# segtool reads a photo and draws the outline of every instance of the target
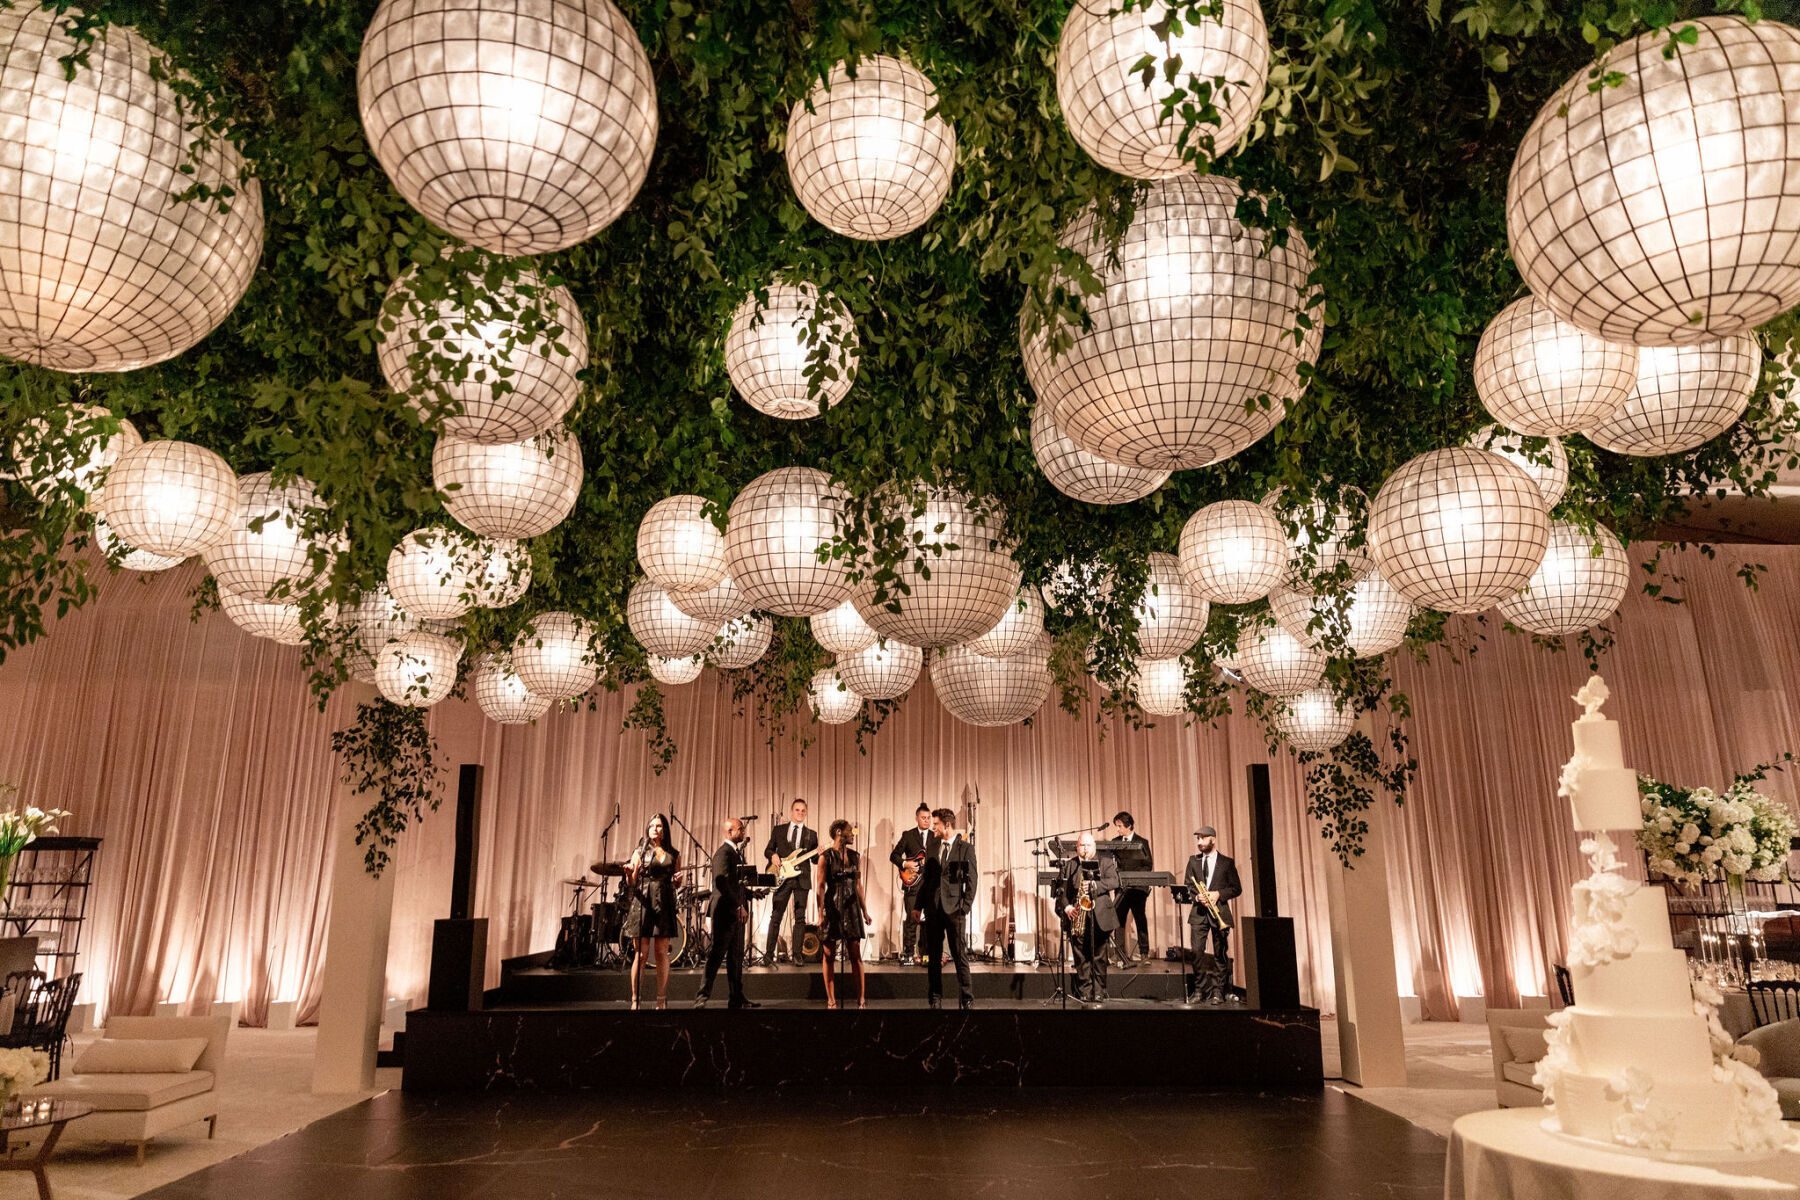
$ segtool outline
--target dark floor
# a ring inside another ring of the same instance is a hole
[[[1446,1143],[1397,1117],[1331,1088],[1289,1096],[1201,1092],[1010,1091],[957,1088],[926,1091],[830,1090],[622,1093],[608,1100],[588,1096],[494,1095],[419,1096],[389,1093],[306,1127],[295,1134],[145,1195],[163,1200],[513,1200],[668,1198],[687,1200],[884,1200],[918,1196],[1042,1200],[1078,1196],[1086,1200],[1284,1200],[1424,1200],[1441,1195]],[[1097,1059],[1118,1049],[1095,1046],[1083,1057]]]

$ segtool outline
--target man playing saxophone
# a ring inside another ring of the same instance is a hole
[[[1097,855],[1094,834],[1085,832],[1079,839],[1077,855],[1063,860],[1054,892],[1062,920],[1063,933],[1072,951],[1076,977],[1076,1000],[1085,1005],[1103,1004],[1107,997],[1107,967],[1104,951],[1110,937],[1120,925],[1112,896],[1120,888],[1117,864],[1111,855]]]

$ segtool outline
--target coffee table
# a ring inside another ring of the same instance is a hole
[[[0,1110],[0,1171],[32,1171],[40,1200],[51,1200],[51,1192],[45,1170],[67,1122],[94,1112],[91,1106],[62,1099],[13,1100]],[[10,1141],[13,1135],[25,1130],[46,1130],[32,1157],[15,1157]]]

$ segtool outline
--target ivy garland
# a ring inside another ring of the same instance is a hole
[[[350,546],[306,603],[314,687],[322,698],[346,679],[343,633],[323,624],[323,608],[376,586],[392,546],[415,527],[448,522],[428,462],[444,406],[419,417],[383,384],[374,352],[405,306],[452,296],[479,309],[534,270],[542,287],[569,286],[586,322],[591,358],[569,426],[579,437],[588,473],[573,515],[531,545],[533,583],[522,603],[464,618],[470,648],[503,645],[537,611],[569,608],[606,629],[610,689],[641,682],[628,715],[664,764],[677,752],[622,612],[635,575],[635,525],[656,499],[693,492],[724,508],[743,484],[776,466],[820,466],[849,489],[856,517],[836,553],[887,580],[908,552],[874,505],[886,489],[920,479],[1000,502],[1027,582],[1042,584],[1060,568],[1106,572],[1112,585],[1049,617],[1062,708],[1084,713],[1090,674],[1102,684],[1101,722],[1145,720],[1123,687],[1137,645],[1130,605],[1152,551],[1172,551],[1185,518],[1206,503],[1284,489],[1293,514],[1352,485],[1371,495],[1397,465],[1487,424],[1468,370],[1483,325],[1523,289],[1506,249],[1506,176],[1523,131],[1551,92],[1619,39],[1713,9],[1674,0],[1472,0],[1458,8],[1367,0],[1267,0],[1273,55],[1268,96],[1244,146],[1215,164],[1246,187],[1245,221],[1303,233],[1316,256],[1325,345],[1304,399],[1258,444],[1213,468],[1180,472],[1148,499],[1110,509],[1072,503],[1044,480],[1029,448],[1030,393],[1017,349],[1020,318],[1068,338],[1097,282],[1086,262],[1057,245],[1057,230],[1090,203],[1116,235],[1142,186],[1101,169],[1073,144],[1056,105],[1054,54],[1069,0],[736,0],[702,9],[686,0],[623,0],[654,67],[661,127],[649,178],[628,211],[601,235],[561,253],[514,262],[452,244],[399,197],[371,156],[358,119],[354,68],[375,0],[95,0],[77,18],[66,0],[41,0],[90,31],[104,21],[137,26],[180,73],[197,137],[230,136],[262,185],[268,224],[262,264],[247,295],[221,329],[176,360],[127,374],[77,376],[0,363],[0,434],[80,401],[132,420],[147,436],[196,440],[238,469],[312,480]],[[782,151],[789,110],[836,61],[901,53],[930,75],[959,143],[954,185],[941,210],[915,235],[874,244],[836,237],[808,217],[791,192]],[[1627,459],[1568,438],[1571,480],[1557,516],[1609,525],[1623,540],[1648,539],[1712,487],[1765,495],[1793,428],[1774,356],[1741,423],[1691,454]],[[732,308],[779,275],[815,283],[849,305],[862,340],[860,371],[845,401],[809,422],[769,419],[732,396],[722,350]],[[45,614],[86,602],[96,566],[74,488],[42,501],[10,482],[1,552],[0,653],[43,634]],[[379,795],[365,822],[372,870],[403,828],[437,803],[436,765],[421,715],[374,703],[333,740],[358,786]],[[1312,812],[1340,856],[1354,857],[1376,792],[1402,793],[1413,766],[1397,723],[1381,747],[1361,733],[1310,766]],[[807,681],[825,659],[800,622],[779,620],[770,654],[733,678],[734,701],[776,735],[808,738]],[[1197,170],[1209,168],[1212,83],[1147,59],[1137,69],[1181,127]],[[1191,654],[1190,719],[1212,721],[1231,710],[1234,693],[1207,666],[1267,604],[1216,608],[1205,639]],[[1382,665],[1335,658],[1327,678],[1360,712],[1407,712]],[[561,341],[530,286],[507,307],[530,338]],[[1409,628],[1410,653],[1449,649],[1443,615],[1423,612]],[[453,374],[461,364],[426,344],[411,364]],[[1766,347],[1784,349],[1796,323],[1788,314],[1761,330]],[[859,737],[875,734],[894,703],[866,705]],[[51,455],[93,431],[66,428],[43,439]],[[406,269],[418,272],[410,300],[386,297]],[[1205,20],[1210,4],[1182,3],[1169,20]],[[1326,619],[1325,646],[1342,652],[1341,621]],[[1611,639],[1604,629],[1581,640],[1590,657]],[[1717,9],[1761,15],[1749,0],[1724,0]]]

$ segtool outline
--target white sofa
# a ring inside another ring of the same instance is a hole
[[[28,1096],[64,1098],[92,1106],[96,1111],[67,1125],[64,1138],[124,1142],[135,1145],[139,1166],[144,1162],[146,1144],[154,1137],[181,1126],[206,1120],[210,1139],[216,1132],[218,1088],[232,1017],[223,1015],[202,1017],[113,1017],[106,1026],[105,1037],[122,1041],[185,1039],[205,1039],[206,1045],[189,1071],[79,1073],[83,1055],[76,1055],[73,1072],[30,1090]]]
[[[1544,1101],[1543,1092],[1531,1083],[1538,1061],[1545,1053],[1544,1033],[1548,1030],[1549,1010],[1537,1009],[1511,1010],[1490,1008],[1485,1016],[1490,1033],[1497,1100],[1501,1108],[1541,1106]]]

